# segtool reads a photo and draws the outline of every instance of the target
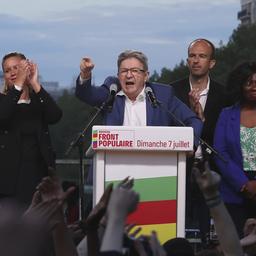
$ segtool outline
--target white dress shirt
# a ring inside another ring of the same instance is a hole
[[[208,82],[206,88],[202,91],[200,93],[200,97],[199,101],[202,107],[203,111],[204,111],[208,95],[209,89],[210,79],[208,76]],[[203,156],[202,151],[202,147],[199,145],[196,152],[195,153],[195,158],[200,158],[200,160]],[[192,90],[193,87],[192,86],[191,81],[190,83],[190,89]]]
[[[116,96],[125,96],[124,120],[123,123],[124,126],[145,126],[147,125],[146,114],[146,100],[145,87],[144,87],[140,94],[137,96],[135,101],[131,101],[127,96],[122,90],[117,93]],[[79,83],[82,84],[89,79],[84,79],[83,80],[81,76],[79,76]]]
[[[116,94],[119,95],[121,96],[123,95],[126,97],[125,101],[124,118],[123,125],[126,126],[146,126],[147,122],[146,117],[146,102],[145,87],[144,87],[140,94],[137,96],[135,101],[131,101],[125,94],[122,90]]]

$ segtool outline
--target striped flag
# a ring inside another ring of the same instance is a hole
[[[134,223],[142,228],[141,234],[149,235],[153,229],[158,233],[159,241],[163,243],[171,238],[176,237],[177,209],[177,176],[166,176],[164,177],[143,178],[135,179],[134,186],[134,190],[139,193],[140,197],[140,201],[137,210],[133,213],[128,216],[127,223]],[[114,186],[122,181],[114,181],[113,180]],[[111,183],[112,181],[108,181],[107,184]]]

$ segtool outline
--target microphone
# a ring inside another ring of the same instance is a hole
[[[109,113],[110,112],[111,112],[113,107],[114,99],[115,101],[115,96],[117,92],[118,88],[117,84],[114,83],[110,85],[109,90],[110,91],[109,96],[107,100],[106,105]]]
[[[145,89],[145,92],[147,95],[153,108],[156,108],[158,106],[158,102],[151,87],[147,86]]]
[[[203,147],[205,153],[209,156],[212,154],[213,154],[223,161],[225,163],[227,163],[227,160],[212,147],[209,144],[194,133],[194,138],[198,140],[199,144]],[[172,111],[168,111],[170,110],[165,106],[164,105],[161,101],[157,101],[156,99],[157,106],[158,105],[163,109],[172,117],[175,122],[181,126],[186,127],[185,123],[178,118],[176,116]],[[202,161],[197,159],[196,162],[197,165],[199,160],[200,163]],[[146,88],[148,88],[152,91],[153,90],[149,87]]]

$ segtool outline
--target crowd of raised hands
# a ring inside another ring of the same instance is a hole
[[[66,199],[74,192],[75,188],[71,187],[64,192],[59,179],[52,170],[52,175],[44,178],[38,186],[29,207],[21,215],[17,206],[13,203],[0,205],[0,251],[2,256],[35,256],[40,255],[73,256],[120,255],[153,256],[190,255],[225,255],[229,256],[248,255],[256,255],[256,219],[248,219],[244,231],[244,238],[239,241],[234,225],[221,199],[218,188],[221,176],[210,170],[206,163],[203,173],[196,166],[193,171],[200,188],[204,196],[214,222],[219,241],[219,246],[210,251],[204,250],[196,253],[190,248],[186,250],[180,246],[180,239],[175,246],[176,239],[172,239],[161,246],[156,233],[153,229],[150,235],[140,235],[141,229],[134,224],[127,225],[126,220],[128,215],[136,210],[139,200],[139,194],[133,190],[134,180],[128,177],[123,180],[119,185],[113,188],[113,184],[109,184],[101,198],[86,219],[67,225],[63,209]],[[172,247],[165,246],[172,240]]]
[[[63,205],[68,196],[76,189],[72,187],[65,192],[61,188],[60,180],[54,174],[50,177],[45,177],[38,186],[30,205],[25,211],[21,213],[19,207],[13,202],[5,203],[0,206],[1,215],[0,216],[0,251],[3,256],[7,255],[14,256],[22,255],[26,256],[39,255],[60,255],[65,256],[77,255],[75,246],[72,240],[65,221],[63,210]]]

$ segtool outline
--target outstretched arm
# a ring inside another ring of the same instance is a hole
[[[109,184],[105,191],[100,200],[97,204],[92,210],[87,218],[82,224],[84,231],[87,235],[88,253],[88,255],[93,256],[97,256],[99,252],[100,244],[98,232],[98,230],[100,222],[105,214],[112,190],[113,184]]]
[[[126,184],[123,186],[119,186],[112,192],[110,200],[107,209],[107,225],[100,250],[101,252],[114,251],[121,253],[122,252],[123,238],[125,222],[127,215],[135,210],[137,206],[139,199],[139,195],[135,192],[128,186]]]
[[[77,252],[70,233],[64,220],[64,215],[61,207],[57,213],[58,222],[54,229],[52,233],[53,235],[54,245],[56,256],[77,256]],[[57,200],[61,206],[68,196],[73,192],[75,188],[73,187],[69,188],[65,193],[62,189],[59,178],[56,176],[51,177],[47,177],[41,182],[38,186],[43,201],[53,200]]]
[[[215,226],[221,247],[223,251],[226,256],[242,256],[243,254],[238,235],[233,222],[220,196],[218,188],[220,180],[220,176],[216,172],[210,171],[208,163],[206,161],[205,165],[205,169],[202,174],[199,169],[195,167],[193,168],[193,172],[196,178],[198,184],[202,192],[210,211],[211,216],[214,220]]]

